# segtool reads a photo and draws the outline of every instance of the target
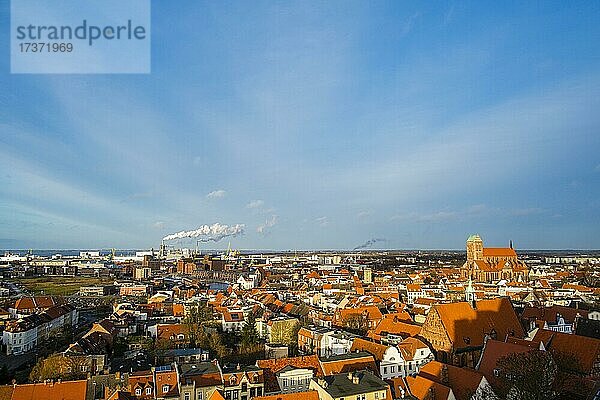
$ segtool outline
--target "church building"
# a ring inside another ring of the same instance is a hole
[[[466,242],[467,255],[467,259],[461,270],[461,275],[463,279],[472,279],[476,282],[496,283],[500,280],[517,281],[523,282],[527,281],[528,271],[527,265],[523,261],[519,260],[511,242],[510,247],[504,248],[492,248],[484,247],[483,242],[479,235],[471,235]]]

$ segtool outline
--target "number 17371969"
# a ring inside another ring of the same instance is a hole
[[[69,52],[67,53],[73,52],[74,48],[72,43],[44,42],[24,42],[19,44],[20,52],[25,53],[29,53],[54,52],[54,53],[58,52],[62,53]]]

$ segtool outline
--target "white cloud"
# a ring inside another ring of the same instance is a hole
[[[255,209],[263,207],[265,203],[264,202],[263,200],[253,200],[246,205],[246,208],[251,209]]]
[[[157,221],[153,223],[152,226],[157,229],[163,229],[165,226],[165,222],[163,221]]]
[[[319,226],[324,227],[328,226],[329,224],[328,217],[324,216],[318,218],[317,219],[316,217],[315,222],[317,222]]]
[[[453,211],[436,211],[438,212],[424,213],[415,213],[415,212],[403,214],[398,214],[391,217],[390,221],[403,221],[430,222],[436,222],[445,221],[456,218],[460,214]]]
[[[525,216],[536,215],[544,213],[545,211],[544,209],[537,207],[533,207],[529,208],[523,208],[510,210],[508,211],[508,215],[513,216]]]
[[[369,210],[364,210],[359,212],[358,212],[356,216],[361,219],[366,218],[374,214],[373,213],[373,212]]]
[[[257,232],[262,235],[265,235],[269,233],[271,228],[277,224],[279,219],[277,215],[273,215],[268,219],[264,222],[265,223],[259,225],[257,228]]]
[[[415,12],[410,16],[408,18],[402,25],[401,23],[401,37],[406,36],[412,29],[416,20],[420,15],[420,13],[419,12]]]
[[[206,198],[209,199],[216,199],[225,197],[226,193],[228,193],[224,190],[220,189],[211,192],[206,195]]]

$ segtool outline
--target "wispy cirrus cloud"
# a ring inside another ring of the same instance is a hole
[[[277,215],[273,215],[269,218],[263,223],[258,226],[256,230],[257,232],[258,233],[264,236],[270,233],[270,228],[274,227],[278,222],[279,218]]]
[[[219,189],[220,190],[215,190],[208,193],[206,196],[207,199],[219,199],[225,197],[227,193],[225,190]]]
[[[247,209],[255,209],[262,208],[265,204],[266,203],[262,200],[251,200],[246,206]]]

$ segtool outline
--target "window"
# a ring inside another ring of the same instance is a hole
[[[185,393],[184,396],[184,400],[190,400],[190,393]]]
[[[135,392],[136,396],[141,396],[142,394],[142,389],[140,388],[136,388]]]
[[[375,395],[375,399],[379,399],[379,392],[376,392]]]
[[[496,367],[493,371],[493,373],[495,377],[499,377],[500,375],[500,370],[497,368]]]
[[[287,388],[288,384],[288,379],[286,378],[284,378],[282,382],[283,382],[283,387],[286,388]]]
[[[386,374],[387,374],[387,367],[384,367],[383,369],[383,373]]]
[[[239,393],[236,389],[236,391],[233,391],[233,399],[236,400],[239,398]]]
[[[168,393],[169,391],[169,385],[163,385],[162,390],[163,393]]]
[[[393,373],[395,372],[395,366],[391,366],[390,368],[390,372]]]
[[[245,383],[242,383],[242,391],[245,392],[246,392],[248,388],[247,387],[247,383],[243,382]]]
[[[146,395],[151,395],[152,393],[152,389],[151,387],[147,387],[146,390]]]

